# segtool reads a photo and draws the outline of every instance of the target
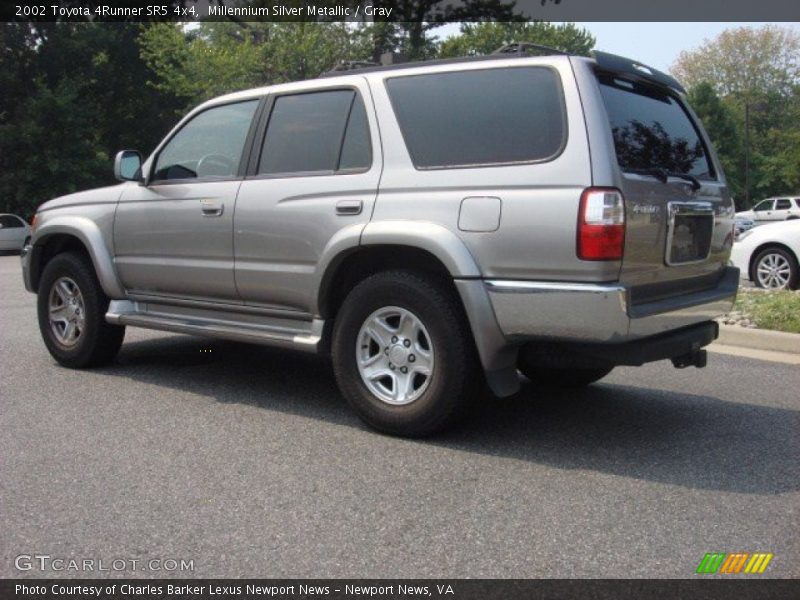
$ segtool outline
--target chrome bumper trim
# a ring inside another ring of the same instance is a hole
[[[485,285],[489,288],[489,292],[506,293],[545,293],[570,292],[593,293],[614,293],[616,292],[625,293],[626,289],[622,286],[618,284],[595,284],[573,283],[544,282],[506,280],[485,280]]]
[[[502,333],[510,342],[519,342],[531,339],[544,339],[586,342],[621,342],[657,334],[711,320],[729,311],[735,298],[739,270],[727,268],[716,289],[677,297],[669,301],[634,307],[629,305],[627,288],[619,283],[606,284],[501,280],[486,280],[484,283]]]

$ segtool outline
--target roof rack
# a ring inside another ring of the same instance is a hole
[[[542,56],[551,55],[569,55],[570,53],[550,47],[528,42],[513,42],[503,46],[492,52],[492,55],[516,55],[521,56],[526,55],[529,50],[534,50],[539,52]]]

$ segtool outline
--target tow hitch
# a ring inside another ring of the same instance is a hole
[[[699,368],[704,368],[707,364],[707,351],[702,349],[698,349],[689,353],[671,358],[674,367],[680,369],[686,368],[692,366]]]

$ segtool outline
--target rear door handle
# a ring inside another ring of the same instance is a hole
[[[363,208],[363,202],[360,200],[344,200],[338,202],[336,205],[336,211],[337,215],[357,215],[361,213]]]
[[[224,211],[224,204],[223,202],[210,199],[201,199],[201,212],[204,217],[210,217],[221,216]]]

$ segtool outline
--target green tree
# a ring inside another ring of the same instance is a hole
[[[120,148],[134,148],[149,152],[174,121],[173,99],[168,94],[154,94],[145,85],[153,75],[139,57],[136,42],[142,26],[134,23],[114,24],[56,23],[15,23],[2,25],[0,70],[4,92],[0,98],[0,209],[30,216],[37,205],[57,195],[112,182],[112,154]]]
[[[142,59],[155,76],[148,83],[159,93],[171,95],[182,100],[177,111],[182,112],[189,107],[212,97],[236,90],[263,85],[266,77],[261,48],[247,35],[238,39],[232,34],[225,35],[213,25],[203,25],[197,30],[188,30],[182,23],[164,23],[145,28],[138,42]],[[238,28],[232,24],[224,24],[231,28]]]
[[[768,195],[794,193],[800,183],[796,175],[800,151],[797,141],[800,130],[800,34],[790,28],[767,25],[760,27],[744,27],[727,30],[695,50],[682,52],[671,69],[673,74],[693,89],[704,82],[711,86],[734,119],[741,143],[741,159],[727,174],[744,198],[736,198],[746,207]],[[720,152],[729,158],[728,152]]]
[[[483,23],[466,23],[462,25],[460,34],[442,42],[439,51],[440,57],[451,57],[489,54],[504,45],[513,42],[530,42],[581,55],[587,55],[595,45],[595,39],[587,30],[568,23],[556,25],[544,22],[487,22]]]
[[[743,173],[743,160],[741,135],[731,110],[719,97],[710,83],[702,82],[689,90],[687,96],[689,103],[700,119],[713,144],[725,172],[732,195],[740,202],[744,184]]]
[[[709,82],[720,96],[734,96],[752,101],[763,96],[773,94],[788,95],[800,81],[800,33],[787,27],[766,25],[761,27],[742,27],[725,30],[715,38],[705,42],[700,48],[681,52],[671,69],[672,73],[687,86],[693,87],[703,82]]]
[[[344,60],[370,59],[370,41],[365,28],[340,22],[322,23],[300,22],[258,23],[214,23],[210,22],[193,29],[174,23],[151,26],[142,34],[140,41],[142,58],[156,75],[151,84],[157,90],[182,99],[184,109],[215,96],[234,91],[277,83],[313,78]]]
[[[800,188],[800,87],[796,87],[792,96],[777,98],[768,98],[761,107],[761,111],[756,113],[755,124],[759,133],[758,138],[754,140],[753,177],[754,198],[758,199],[770,196],[784,194],[796,194]]]
[[[437,53],[436,38],[431,32],[449,22],[492,20],[498,21],[523,20],[515,10],[515,3],[502,0],[463,0],[459,1],[439,0],[376,0],[375,6],[392,7],[391,20],[395,25],[395,33],[399,40],[399,50],[411,60],[421,60],[435,57]]]

